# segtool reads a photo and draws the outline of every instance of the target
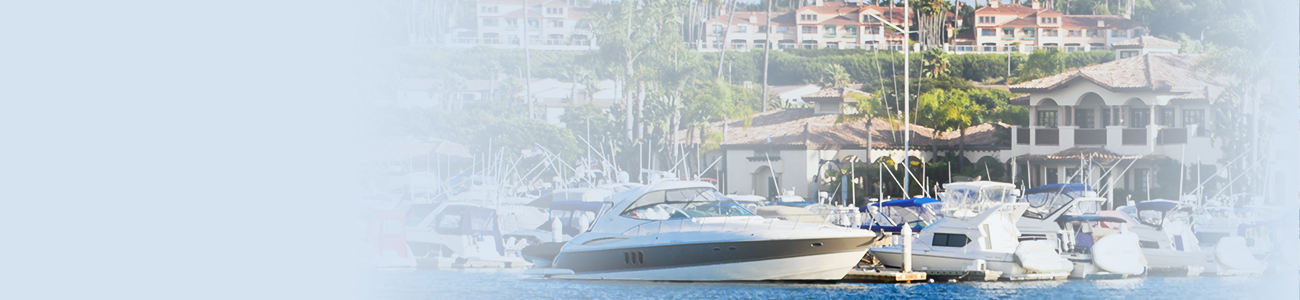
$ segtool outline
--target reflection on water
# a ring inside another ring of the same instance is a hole
[[[633,299],[656,298],[693,299],[890,299],[913,298],[938,299],[1104,299],[1121,298],[1144,299],[1296,299],[1300,294],[1297,284],[1298,276],[1164,278],[1160,277],[1090,281],[988,282],[919,284],[815,283],[743,283],[737,282],[715,283],[615,281],[586,281],[530,279],[517,270],[501,272],[409,270],[405,271],[374,271],[367,276],[366,291],[369,299],[580,299]]]

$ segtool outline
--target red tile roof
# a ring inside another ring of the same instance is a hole
[[[822,149],[860,146],[866,146],[868,132],[865,118],[850,122],[836,123],[838,114],[815,114],[812,108],[786,108],[755,114],[749,127],[745,127],[743,121],[715,122],[710,125],[710,131],[721,132],[725,129],[723,145],[799,145]],[[914,148],[922,149],[932,146],[936,140],[941,147],[956,147],[960,142],[960,132],[949,132],[936,134],[933,129],[913,124],[909,127],[912,134],[911,143]],[[872,122],[872,148],[901,147],[903,130],[891,124],[887,119],[877,118]],[[1001,123],[987,123],[967,128],[965,140],[965,145],[993,145],[998,139],[995,133],[996,128],[1009,126]],[[685,141],[685,131],[681,135]]]
[[[1129,19],[1125,19],[1119,16],[1107,15],[1067,15],[1062,17],[1063,19],[1062,27],[1067,28],[1100,29],[1130,29],[1143,27],[1141,23],[1137,21]],[[1097,23],[1098,19],[1104,21],[1104,27],[1098,27]]]
[[[1178,49],[1182,47],[1179,43],[1154,37],[1149,35],[1145,35],[1136,38],[1114,43],[1111,45],[1117,48],[1150,48],[1173,49]]]
[[[1032,7],[1018,4],[999,4],[999,7],[986,6],[978,9],[974,12],[977,14],[1014,14],[1020,17],[1028,16],[1039,13],[1059,13],[1051,9],[1046,8],[1034,9]]]
[[[1159,90],[1208,90],[1204,95],[1190,93],[1182,96],[1189,97],[1201,97],[1210,98],[1216,96],[1221,89],[1233,80],[1230,78],[1212,75],[1205,71],[1201,71],[1194,68],[1201,56],[1194,54],[1147,54],[1087,67],[1010,86],[1010,91],[1018,93],[1049,91],[1076,79],[1088,80],[1107,89],[1130,89],[1154,91]]]
[[[711,19],[708,21],[726,24],[730,19],[733,25],[740,24],[767,25],[767,12],[755,12],[737,11],[734,20],[732,20],[730,15],[721,15]],[[772,21],[773,25],[791,25],[795,24],[793,12],[772,12]],[[751,16],[756,17],[756,22],[748,22]]]
[[[1017,159],[1022,161],[1030,159],[1037,160],[1049,159],[1055,160],[1099,159],[1109,160],[1122,159],[1163,159],[1168,157],[1156,154],[1148,155],[1121,155],[1107,150],[1103,147],[1087,147],[1077,146],[1049,155],[1035,155],[1029,154],[1018,156]]]
[[[997,26],[1006,26],[1019,27],[1023,26],[1030,27],[1028,26],[1036,27],[1037,23],[1031,18],[1024,18],[1022,17]]]

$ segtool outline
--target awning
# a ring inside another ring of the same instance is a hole
[[[1036,28],[1034,27],[1024,27],[1021,29],[1026,30],[1033,30]]]
[[[1015,27],[1003,27],[1004,30],[1015,30]]]

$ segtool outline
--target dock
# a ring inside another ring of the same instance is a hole
[[[900,269],[882,268],[863,268],[859,267],[852,270],[841,280],[845,282],[862,282],[885,283],[904,283],[923,282],[927,280],[927,274],[924,272],[904,272]]]

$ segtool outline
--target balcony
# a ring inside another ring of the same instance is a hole
[[[1003,37],[1002,40],[1006,40],[1011,41],[1009,40],[1014,40],[1014,37],[1010,36],[1006,36],[1008,37]]]
[[[1106,145],[1106,139],[1107,129],[1076,129],[1074,132],[1074,144],[1079,145]]]
[[[1029,128],[1020,127],[1022,128],[1016,128],[1016,144],[1025,145],[1030,145],[1030,132]]]
[[[1147,129],[1143,128],[1125,128],[1122,132],[1122,145],[1146,145],[1147,133]]]
[[[1161,128],[1157,134],[1157,144],[1164,145],[1187,144],[1187,128]]]
[[[856,34],[846,34],[848,35],[844,35],[844,37],[849,38],[855,38],[859,36]]]
[[[1023,37],[1022,40],[1025,40],[1030,41],[1035,40],[1035,37]]]
[[[1039,128],[1034,130],[1036,140],[1034,145],[1059,145],[1060,129],[1052,128]]]

